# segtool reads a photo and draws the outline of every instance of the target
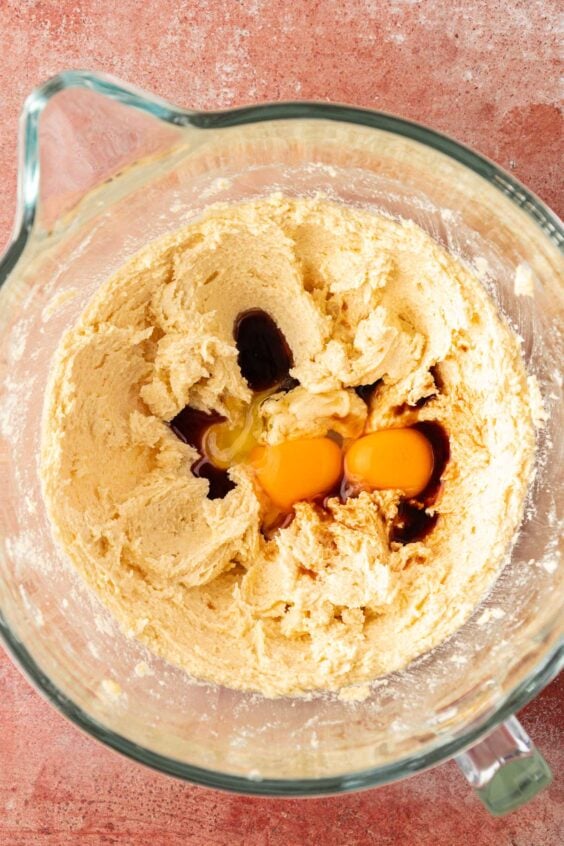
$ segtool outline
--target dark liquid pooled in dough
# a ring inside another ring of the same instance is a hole
[[[425,510],[436,502],[440,492],[442,484],[441,480],[450,456],[450,446],[448,436],[443,426],[436,421],[423,421],[412,426],[421,432],[430,442],[433,450],[434,458],[434,463],[432,475],[426,487],[415,499],[401,501],[398,508],[398,513],[391,531],[391,540],[399,543],[406,544],[423,540],[434,528],[438,519],[438,513],[430,514]]]
[[[414,424],[413,428],[419,431],[425,436],[432,446],[434,459],[432,475],[426,487],[416,499],[427,507],[435,502],[441,490],[441,480],[450,457],[450,446],[448,434],[442,424],[436,421],[424,421]]]
[[[403,544],[407,544],[422,540],[430,533],[437,523],[438,517],[437,513],[429,514],[421,507],[409,501],[402,501],[399,505],[397,514],[391,532],[390,540],[396,542]]]
[[[370,384],[356,386],[354,389],[355,393],[368,405],[370,401],[372,395],[376,389],[381,383],[383,379],[379,379],[375,382]]]
[[[292,353],[284,336],[273,319],[261,309],[253,309],[240,313],[235,322],[233,334],[238,351],[238,363],[243,377],[252,390],[258,392],[274,388],[288,378],[289,371],[293,365]]]
[[[227,470],[215,467],[203,454],[202,444],[205,432],[213,424],[222,422],[225,418],[217,413],[208,413],[186,406],[169,424],[172,430],[180,440],[198,450],[201,456],[191,467],[191,471],[195,477],[208,479],[209,485],[208,499],[222,499],[235,487],[235,483],[229,478]]]

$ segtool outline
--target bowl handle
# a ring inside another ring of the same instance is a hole
[[[187,142],[187,137],[197,132],[192,125],[194,112],[175,110],[163,101],[102,74],[91,74],[85,71],[69,71],[52,78],[31,93],[25,103],[20,122],[18,190],[16,233],[36,227],[48,231],[87,194],[134,163],[150,161]]]
[[[552,775],[549,767],[517,719],[512,715],[483,740],[459,755],[455,759],[462,772],[492,816],[501,816],[518,808],[526,803],[552,782]]]

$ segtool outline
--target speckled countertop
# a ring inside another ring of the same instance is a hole
[[[483,152],[516,175],[559,213],[564,210],[560,170],[563,148],[558,78],[563,66],[558,53],[558,3],[553,0],[472,0],[188,0],[120,0],[0,0],[0,102],[3,118],[0,130],[0,247],[8,242],[15,202],[17,118],[24,99],[34,86],[64,68],[104,70],[188,107],[217,108],[267,100],[294,99],[333,100],[386,110],[430,125]],[[306,844],[420,846],[555,846],[564,841],[564,789],[559,779],[529,806],[500,821],[488,818],[452,763],[394,785],[361,794],[313,800],[274,800],[245,798],[194,788],[139,767],[90,740],[50,709],[0,651],[0,846],[226,846],[302,846]],[[555,772],[563,771],[563,683],[557,680],[520,715]]]

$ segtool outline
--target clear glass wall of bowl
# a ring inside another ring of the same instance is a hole
[[[508,177],[462,148],[422,128],[373,113],[304,104],[266,107],[213,116],[183,112],[129,90],[118,98],[106,80],[95,93],[93,84],[44,93],[36,104],[41,173],[33,172],[35,138],[27,138],[20,202],[22,230],[3,266],[8,278],[0,291],[1,355],[0,440],[2,484],[0,595],[4,637],[32,678],[69,716],[116,748],[169,772],[212,785],[261,792],[312,793],[379,784],[450,756],[525,701],[555,673],[563,570],[556,568],[556,497],[562,441],[557,372],[563,349],[554,327],[562,305],[557,223]],[[477,271],[521,337],[527,366],[538,379],[548,416],[540,435],[538,469],[522,529],[511,558],[486,602],[454,637],[401,672],[375,681],[362,702],[327,694],[301,699],[272,700],[197,682],[146,652],[131,633],[122,633],[63,556],[53,540],[41,494],[38,472],[41,412],[51,358],[65,329],[72,324],[95,289],[145,243],[189,222],[213,203],[242,201],[276,192],[303,197],[321,193],[332,199],[412,220]],[[513,282],[519,265],[533,275],[534,298],[516,295]]]

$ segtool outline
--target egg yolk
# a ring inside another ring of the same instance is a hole
[[[330,491],[340,479],[342,472],[342,453],[337,443],[326,437],[293,439],[276,445],[258,446],[251,452],[250,463],[254,466],[258,482],[274,504],[283,510],[287,510],[298,501],[312,499]]]
[[[344,462],[345,474],[351,482],[373,489],[399,489],[408,497],[414,497],[424,490],[431,478],[434,464],[434,458],[432,446],[426,437],[415,428],[393,428],[374,432],[355,441],[347,451]]]

